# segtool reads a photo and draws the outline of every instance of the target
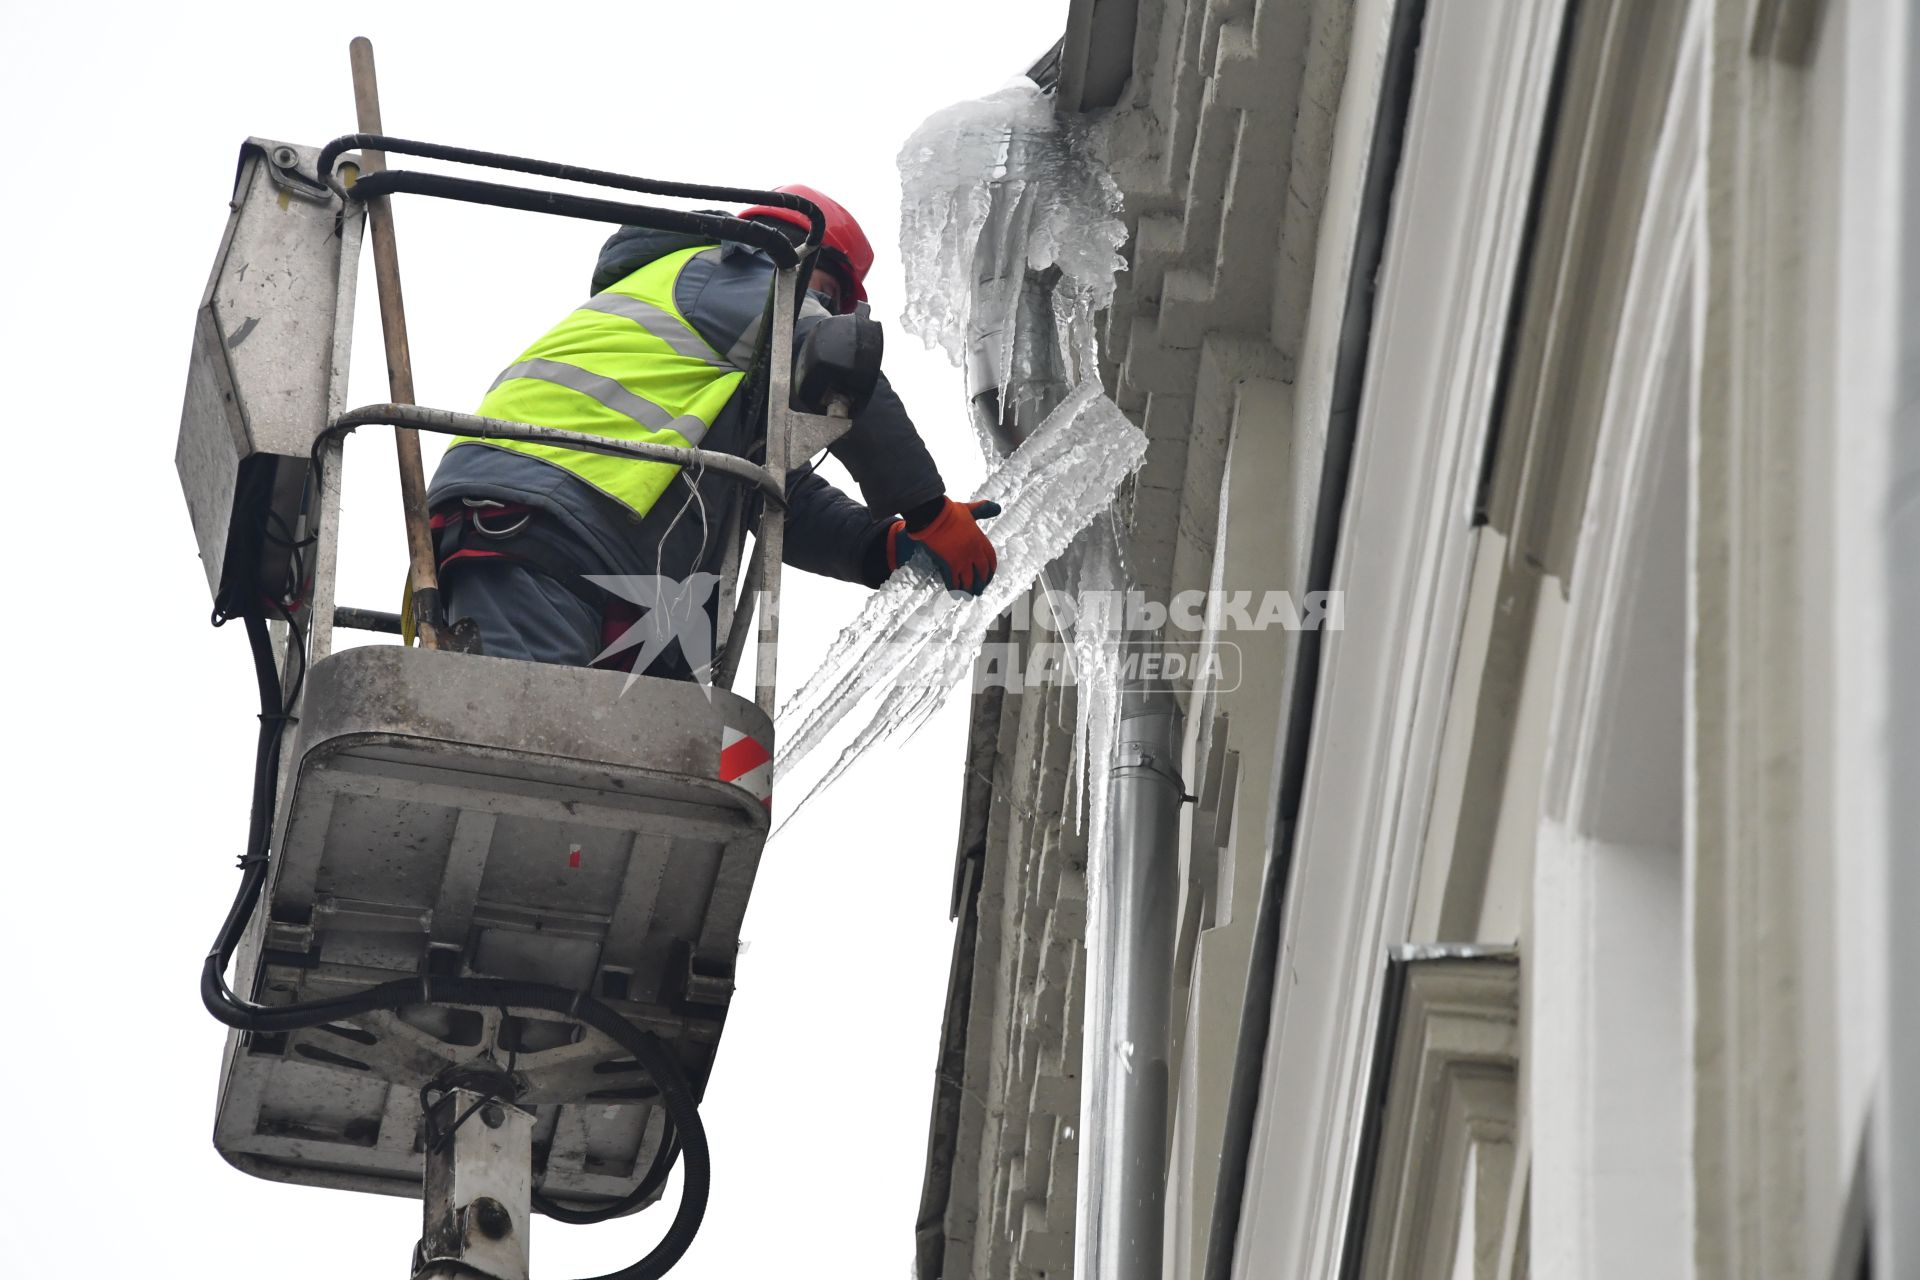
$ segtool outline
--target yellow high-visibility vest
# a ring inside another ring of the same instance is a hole
[[[476,411],[480,416],[614,438],[686,447],[698,445],[738,388],[744,372],[705,341],[674,305],[674,290],[680,271],[697,256],[720,252],[710,244],[676,251],[645,265],[587,301],[527,349],[496,380]],[[557,464],[644,517],[680,469],[675,465],[577,451],[544,444],[460,437],[450,447],[485,446],[512,450]]]

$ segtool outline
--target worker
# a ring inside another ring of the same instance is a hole
[[[462,438],[450,445],[428,491],[447,618],[473,619],[485,654],[553,663],[623,667],[636,654],[617,652],[621,636],[648,610],[629,593],[611,592],[593,578],[667,583],[678,606],[703,609],[701,644],[674,643],[641,668],[648,674],[704,681],[718,602],[715,592],[737,503],[757,500],[738,480],[713,472],[528,443]],[[612,437],[758,457],[765,432],[764,394],[747,393],[775,270],[765,251],[688,234],[628,226],[605,242],[592,277],[592,295],[501,373],[477,410],[481,416]],[[787,479],[786,565],[876,588],[908,559],[922,558],[953,589],[979,594],[994,574],[997,554],[978,521],[999,513],[997,504],[956,502],[885,376],[832,450],[858,483],[864,504],[832,487],[799,458]],[[815,202],[826,218],[823,240],[796,325],[795,350],[814,323],[862,303],[874,251],[847,210],[810,187],[779,188]],[[804,213],[758,205],[738,215],[780,229],[797,245],[810,225]]]

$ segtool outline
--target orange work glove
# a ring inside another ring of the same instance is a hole
[[[887,546],[889,572],[918,555],[925,554],[949,590],[963,590],[977,596],[983,592],[997,568],[997,556],[992,543],[977,522],[1001,514],[1001,507],[992,500],[963,504],[945,497],[936,515],[917,530],[907,528],[905,520],[896,520],[889,530]]]

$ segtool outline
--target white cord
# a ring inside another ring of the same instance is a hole
[[[702,564],[709,542],[710,531],[708,514],[699,485],[704,479],[705,463],[697,463],[692,477],[684,467],[677,472],[679,478],[686,481],[699,512],[701,535],[699,549],[692,563],[691,571],[697,571]],[[663,577],[664,546],[687,509],[688,504],[683,502],[656,543],[655,579]],[[681,620],[669,615],[668,621],[674,624],[673,634],[678,634]]]

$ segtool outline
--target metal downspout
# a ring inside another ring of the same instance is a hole
[[[1165,1185],[1168,1162],[1171,984],[1175,939],[1180,809],[1184,790],[1177,773],[1182,716],[1164,681],[1131,682],[1124,691],[1110,790],[1107,861],[1109,873],[1100,909],[1105,956],[1108,1051],[1105,1078],[1087,1080],[1098,1114],[1087,1116],[1087,1139],[1096,1143],[1097,1217],[1081,1228],[1093,1228],[1087,1280],[1158,1280],[1162,1272]]]
[[[1183,719],[1172,690],[1164,681],[1137,679],[1124,686],[1108,790],[1107,849],[1088,849],[1090,865],[1104,865],[1108,873],[1093,905],[1100,917],[1089,938],[1102,952],[1088,957],[1090,975],[1105,975],[1099,991],[1088,985],[1085,1033],[1104,1042],[1099,1053],[1089,1052],[1081,1099],[1083,1216],[1076,1225],[1080,1280],[1159,1280],[1168,1153],[1172,980],[1177,920],[1180,807],[1185,793],[1178,773]],[[1053,305],[1056,272],[1036,273],[1025,268],[1026,223],[1032,216],[1031,198],[1016,187],[994,184],[990,214],[976,249],[975,327],[969,336],[968,389],[976,425],[1002,455],[1016,448],[1072,390],[1077,371],[1063,367]],[[1118,528],[1109,520],[1096,521],[1045,574],[1055,586],[1074,592],[1082,575],[1125,589],[1118,561]],[[1002,292],[1016,271],[1021,278],[1011,343],[981,302]],[[1143,655],[1158,646],[1158,634],[1128,632],[1126,651]],[[1031,141],[1011,141],[1007,170],[1024,173]]]

